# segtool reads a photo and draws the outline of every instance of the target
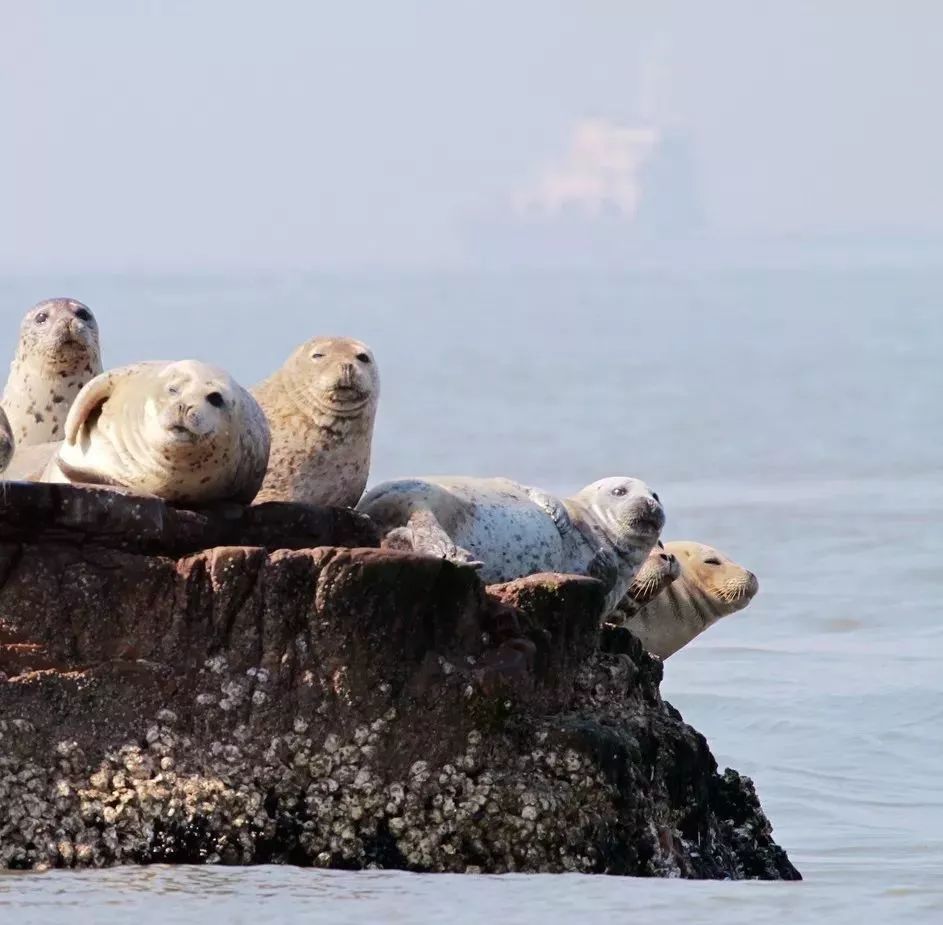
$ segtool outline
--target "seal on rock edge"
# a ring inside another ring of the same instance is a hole
[[[639,608],[652,601],[680,576],[681,568],[676,556],[666,550],[663,543],[659,540],[642,565],[632,582],[625,596],[609,617],[609,622],[620,624],[637,612]]]
[[[681,575],[651,602],[641,607],[624,624],[642,643],[650,653],[664,659],[676,652],[723,617],[745,608],[757,593],[758,583],[756,576],[711,546],[691,541],[673,541],[665,544],[665,551],[674,554],[680,563]]]
[[[72,298],[56,298],[39,302],[28,311],[21,324],[18,344],[2,397],[2,406],[8,417],[17,448],[61,440],[67,414],[81,388],[102,370],[97,321],[88,306]]]
[[[362,496],[369,473],[373,430],[380,389],[379,375],[372,350],[360,341],[338,337],[316,337],[298,347],[279,370],[251,390],[269,420],[272,442],[269,467],[257,501],[284,501],[352,507]]]
[[[607,589],[606,614],[621,600],[655,542],[664,523],[664,513],[658,497],[641,480],[625,477],[611,477],[592,483],[570,498],[562,499],[504,478],[435,477],[390,481],[374,487],[356,507],[377,523],[387,547],[407,548],[459,562],[474,562],[480,566],[484,583],[498,583],[541,572],[559,572],[586,575],[600,579]]]
[[[66,420],[64,441],[42,475],[42,481],[108,485],[182,504],[208,504],[222,500],[250,504],[263,481],[271,442],[265,416],[253,397],[223,370],[194,360],[173,362],[144,362],[112,370],[93,379],[80,392]]]

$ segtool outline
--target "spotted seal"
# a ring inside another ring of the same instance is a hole
[[[66,420],[64,440],[42,474],[43,481],[109,485],[140,494],[154,495],[177,504],[207,504],[218,501],[251,502],[262,483],[270,449],[268,424],[255,399],[223,370],[195,360],[171,362],[155,361],[135,364],[106,372],[89,382],[79,394]]]
[[[664,522],[664,513],[657,495],[638,479],[614,476],[593,483],[564,500],[505,478],[437,477],[389,481],[370,490],[356,507],[377,523],[388,547],[409,548],[461,562],[472,562],[481,567],[481,578],[487,583],[503,582],[534,573],[549,571],[588,575],[601,579],[607,587],[606,613],[622,598],[656,540]]]
[[[756,576],[711,546],[690,541],[673,541],[665,544],[665,550],[675,555],[680,563],[681,574],[671,585],[627,620],[625,625],[642,643],[649,652],[664,659],[676,652],[723,617],[745,608],[757,593],[758,583]]]
[[[257,501],[287,501],[350,507],[357,503],[363,493],[369,473],[373,429],[379,394],[379,375],[372,351],[360,341],[339,337],[317,337],[299,346],[279,370],[251,390],[269,419],[273,443],[268,470]]]
[[[8,418],[17,447],[61,440],[66,417],[73,402],[83,386],[102,371],[98,326],[92,311],[83,303],[71,298],[56,298],[39,302],[28,311],[21,324],[18,344],[0,402]]]

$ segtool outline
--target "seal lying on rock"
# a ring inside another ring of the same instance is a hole
[[[65,423],[65,438],[42,474],[42,481],[108,485],[182,504],[206,504],[219,501],[251,502],[263,481],[270,447],[269,429],[263,412],[252,396],[223,370],[194,360],[174,362],[144,362],[109,371],[93,379],[80,392]]]
[[[638,611],[643,606],[652,601],[681,575],[681,567],[676,556],[665,549],[663,542],[659,540],[648,556],[636,575],[625,596],[609,617],[607,621],[618,624],[622,623]]]
[[[664,659],[675,653],[721,618],[746,607],[758,591],[758,582],[755,575],[712,547],[697,542],[673,541],[665,544],[665,551],[674,554],[680,563],[681,574],[669,587],[629,618],[625,625],[642,643],[649,652]]]
[[[350,338],[316,337],[297,348],[281,368],[252,390],[270,422],[272,445],[269,467],[257,501],[287,501],[351,507],[361,498],[369,473],[373,429],[379,394],[379,376],[373,354],[365,344]]]
[[[655,542],[664,523],[664,513],[657,496],[641,480],[625,477],[613,477],[594,482],[570,498],[562,499],[503,478],[440,477],[388,481],[370,490],[356,507],[377,523],[388,547],[407,548],[461,562],[480,562],[484,583],[498,583],[541,572],[560,572],[587,575],[601,579],[608,590],[605,613],[621,600]]]
[[[40,302],[28,311],[21,324],[17,349],[3,393],[2,406],[6,413],[18,448],[62,439],[66,416],[81,388],[102,370],[97,323],[90,309],[79,301],[68,298],[58,298]]]

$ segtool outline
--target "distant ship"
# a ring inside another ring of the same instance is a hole
[[[695,259],[705,246],[705,225],[690,138],[681,133],[665,133],[655,128],[626,128],[590,121],[578,126],[567,159],[545,170],[534,185],[469,221],[464,239],[469,258],[478,265],[522,267],[588,267],[626,268],[667,265],[682,259]]]

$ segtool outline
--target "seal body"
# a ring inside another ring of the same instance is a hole
[[[607,588],[606,612],[622,598],[661,530],[665,517],[658,498],[644,483],[632,478],[614,477],[591,484],[570,498],[563,499],[504,478],[478,478],[453,476],[397,480],[381,484],[366,494],[356,508],[378,523],[386,546],[406,548],[480,566],[482,580],[488,583],[502,582],[540,572],[551,571],[587,575],[601,579]]]
[[[82,389],[67,417],[64,440],[41,476],[44,481],[103,484],[181,504],[207,504],[224,500],[250,504],[262,483],[270,448],[268,425],[257,402],[223,370],[194,360],[175,362],[147,362],[116,369],[96,377]]]
[[[28,311],[21,324],[17,349],[3,393],[2,406],[8,418],[17,447],[62,440],[65,421],[71,406],[82,387],[102,371],[98,325],[89,307],[74,299],[58,298],[40,302]]]
[[[642,643],[649,652],[664,659],[676,652],[723,617],[745,608],[759,589],[756,576],[714,548],[700,543],[685,541],[665,542],[665,550],[676,555],[682,573],[672,584],[628,619],[625,625]]]
[[[680,576],[681,568],[677,557],[666,549],[663,543],[659,540],[642,565],[632,582],[625,596],[609,617],[609,621],[617,624],[625,622],[643,606],[652,601]]]
[[[374,356],[364,343],[346,338],[315,338],[298,347],[280,369],[252,390],[270,423],[272,446],[268,470],[258,501],[285,501],[353,507],[364,492],[369,472],[373,429],[379,394],[379,377]]]

